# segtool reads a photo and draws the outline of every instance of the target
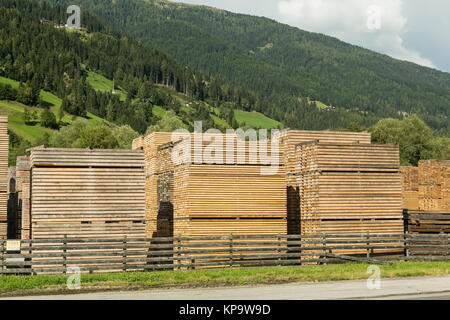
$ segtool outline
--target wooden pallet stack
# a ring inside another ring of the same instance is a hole
[[[297,163],[295,169],[300,195],[301,234],[305,235],[326,233],[331,234],[358,234],[367,232],[380,234],[385,233],[403,233],[402,208],[402,192],[401,175],[399,171],[399,150],[397,145],[341,144],[320,143],[318,140],[297,145]]]
[[[418,179],[419,171],[418,167],[404,167],[404,166],[399,168],[402,175],[402,180],[403,190],[402,194],[403,202],[403,209],[414,210],[419,210],[419,193],[418,189],[419,189]]]
[[[30,160],[31,164],[31,203],[31,235],[32,239],[47,238],[61,238],[66,235],[70,238],[119,238],[125,236],[130,238],[145,237],[145,195],[144,152],[137,150],[105,150],[36,148],[31,150]]]
[[[444,161],[434,160],[419,161],[419,185],[418,189],[419,197],[419,210],[426,211],[450,211],[450,161],[448,160]]]
[[[280,147],[280,154],[283,154],[282,162],[286,170],[287,207],[288,229],[288,234],[299,234],[301,222],[300,219],[300,197],[295,175],[296,151],[296,145],[302,143],[314,140],[318,140],[324,143],[338,143],[353,144],[357,143],[366,144],[371,144],[371,134],[366,132],[355,133],[351,132],[319,131],[310,131],[286,129],[273,136],[274,139],[279,139]]]
[[[7,130],[8,128],[8,116],[0,116],[0,238],[6,238],[8,226],[7,219],[8,195],[7,188],[8,190],[8,162],[9,142],[9,138]]]

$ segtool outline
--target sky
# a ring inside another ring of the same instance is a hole
[[[343,41],[382,53],[401,60],[407,60],[425,66],[445,71],[450,73],[450,0],[431,0],[427,1],[419,0],[182,0],[177,2],[206,5],[234,12],[267,17],[299,28],[308,31],[317,32],[336,37]]]

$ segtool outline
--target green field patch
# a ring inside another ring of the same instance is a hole
[[[4,84],[8,84],[12,86],[10,87],[17,88],[19,87],[19,82],[16,81],[8,78],[2,77],[0,75],[0,83]]]
[[[223,119],[213,114],[211,114],[211,118],[213,119],[215,124],[219,126],[227,128],[230,127],[228,123]]]
[[[253,128],[257,128],[268,129],[276,128],[281,124],[277,121],[270,118],[256,111],[250,112],[242,111],[244,110],[235,109],[234,112],[235,118],[239,125],[242,125],[245,121],[245,125]]]
[[[113,91],[113,81],[108,79],[105,77],[97,73],[90,71],[89,70],[87,80],[91,87],[97,90],[105,92],[109,92]],[[115,90],[115,94],[119,94],[120,96],[120,100],[125,102],[126,98],[126,91],[121,88],[117,86],[116,86]]]
[[[159,106],[154,105],[152,108],[152,113],[157,116],[159,117],[163,117],[166,113],[167,111],[163,108]]]

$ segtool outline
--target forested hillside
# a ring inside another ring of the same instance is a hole
[[[56,27],[48,23],[42,23],[42,19],[58,24],[64,23],[66,18],[65,7],[57,5],[53,7],[47,3],[28,0],[4,0],[0,9],[0,72],[2,76],[22,82],[23,92],[28,95],[25,104],[45,106],[38,99],[37,94],[41,90],[52,92],[62,99],[62,110],[72,115],[84,117],[89,112],[117,124],[129,124],[134,130],[143,133],[160,118],[155,112],[155,106],[174,112],[187,128],[191,127],[194,119],[206,121],[205,127],[215,127],[224,128],[238,125],[234,116],[234,109],[241,107],[241,101],[245,99],[253,107],[258,99],[257,95],[249,90],[231,86],[213,77],[206,77],[156,49],[140,44],[121,32],[117,31],[86,11],[82,12],[82,31],[75,31]],[[96,73],[107,79],[114,79],[116,87],[109,90],[94,87]],[[177,99],[175,92],[180,93],[192,100],[188,107],[183,99]],[[169,88],[173,91],[162,90],[161,87]],[[114,94],[117,89],[120,93]]]
[[[241,100],[243,107],[261,111],[291,127],[321,129],[341,127],[354,122],[367,126],[382,118],[391,117],[400,118],[404,115],[417,114],[441,134],[449,135],[450,129],[450,74],[393,59],[324,35],[307,32],[263,18],[232,13],[207,7],[187,5],[159,0],[79,0],[81,5],[136,38],[163,50],[189,66],[199,69],[208,75],[219,77],[240,87],[252,90],[268,99],[259,101]],[[319,110],[306,104],[307,99],[320,101],[335,108]],[[69,1],[51,0],[68,5]]]

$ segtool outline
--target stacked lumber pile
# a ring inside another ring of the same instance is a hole
[[[412,233],[421,234],[429,234],[450,233],[450,211],[428,211],[408,210],[407,220],[408,224],[408,232]]]
[[[164,173],[156,169],[156,158],[158,154],[158,148],[174,140],[178,141],[180,138],[169,132],[154,132],[144,137],[140,137],[134,140],[132,144],[133,150],[143,149],[145,157],[145,173],[146,177],[145,182],[145,210],[146,232],[147,237],[171,237],[173,231],[171,225],[173,225],[171,211],[165,209],[171,203],[165,199],[162,193],[158,198],[158,175]],[[163,208],[158,220],[158,214],[160,206]],[[160,180],[168,179],[166,175],[166,178],[160,176]]]
[[[8,191],[7,193],[8,185],[8,162],[9,140],[8,131],[7,133],[8,125],[8,116],[0,116],[0,239],[7,237],[7,231],[8,227],[7,218],[8,196]]]
[[[196,134],[187,134],[183,136],[174,136],[170,133],[161,133],[155,132],[143,138],[143,146],[146,156],[146,213],[147,233],[148,237],[166,237],[181,234],[193,229],[187,226],[190,219],[218,218],[223,219],[232,219],[231,225],[236,225],[236,219],[240,217],[258,217],[264,214],[264,210],[268,211],[273,210],[277,211],[276,216],[285,219],[285,199],[271,192],[278,188],[264,190],[265,187],[269,187],[272,182],[270,174],[264,180],[260,180],[262,168],[267,169],[270,163],[260,157],[261,145],[242,141],[234,134],[204,134],[200,140]],[[276,200],[277,209],[268,209],[260,205],[265,201],[268,202]],[[250,183],[255,182],[260,186],[260,190],[255,189],[251,190]],[[221,224],[225,226],[222,232],[215,234],[229,234],[226,223]],[[268,143],[267,157],[272,157],[271,144]],[[191,222],[199,227],[200,231],[203,227],[203,222]],[[280,162],[278,148],[273,155]],[[136,139],[132,146],[138,148],[140,144]],[[192,215],[182,208],[192,208]],[[181,203],[190,200],[195,206]],[[188,185],[191,196],[187,195],[188,190],[182,189]],[[207,172],[195,171],[200,168],[204,168]],[[180,197],[175,196],[176,192],[181,192]],[[228,189],[221,188],[226,185]],[[258,207],[255,203],[261,203]],[[176,158],[172,159],[174,153]]]
[[[418,189],[419,197],[419,210],[426,211],[450,211],[450,161],[427,160],[419,162],[419,185]]]
[[[296,144],[317,140],[323,143],[366,144],[371,144],[371,134],[364,132],[359,133],[347,132],[321,131],[307,131],[286,129],[273,136],[274,139],[278,139],[280,144],[280,154],[283,154],[282,163],[286,169],[286,180],[288,231],[289,234],[299,234],[300,230],[300,197],[295,175],[296,151]]]
[[[400,167],[400,171],[402,174],[402,180],[403,190],[402,194],[403,202],[403,209],[414,210],[418,210],[419,206],[419,190],[418,192],[419,186],[418,181],[419,169],[416,167]]]
[[[13,166],[8,168],[8,180],[7,191],[8,195],[7,214],[7,221],[8,225],[7,236],[8,239],[20,239],[20,227],[21,219],[19,215],[19,207],[18,192],[16,192],[16,168],[17,167]]]
[[[31,188],[32,200],[31,223],[31,235],[33,239],[46,238],[62,238],[66,235],[70,238],[120,238],[126,236],[130,238],[145,237],[145,194],[144,155],[143,151],[121,150],[106,150],[37,148],[31,150],[30,158],[32,171]]]
[[[352,132],[318,131],[306,131],[285,129],[273,137],[280,139],[281,151],[284,155],[284,164],[286,168],[286,173],[295,174],[296,159],[296,145],[300,143],[316,140],[322,143],[352,144],[371,144],[371,134],[366,132],[356,133]]]
[[[397,233],[401,234],[403,230],[402,209],[402,190],[401,175],[399,171],[399,150],[397,145],[345,144],[327,144],[313,141],[297,145],[297,160],[295,170],[300,196],[301,234],[305,235],[326,233],[331,234],[358,234],[367,232],[380,234]]]
[[[8,202],[8,239],[29,239],[30,225],[30,168],[29,158],[25,156],[18,156],[16,162],[16,167],[9,167],[8,186],[8,193],[9,197]]]
[[[17,157],[16,166],[16,189],[18,193],[20,216],[21,220],[20,225],[20,231],[21,239],[30,239],[31,235],[30,233],[31,229],[31,192],[30,188],[31,184],[31,166],[29,157],[25,156]]]
[[[146,155],[147,170],[146,201],[147,235],[151,237],[195,234],[204,235],[206,225],[211,227],[208,231],[218,235],[227,235],[232,230],[239,232],[238,224],[244,229],[249,230],[249,222],[240,224],[238,218],[251,218],[256,220],[269,217],[276,220],[277,230],[285,231],[286,208],[285,203],[285,188],[282,186],[280,195],[280,185],[284,185],[283,172],[279,172],[275,175],[261,175],[261,170],[269,165],[259,157],[259,148],[253,148],[253,144],[238,140],[237,135],[223,135],[205,134],[199,144],[192,133],[187,135],[185,140],[174,139],[170,133],[154,133],[144,138],[144,148]],[[259,230],[256,222],[252,232],[277,232],[262,223]],[[171,156],[175,153],[179,161],[175,164]],[[271,155],[271,147],[269,143],[268,154]]]

